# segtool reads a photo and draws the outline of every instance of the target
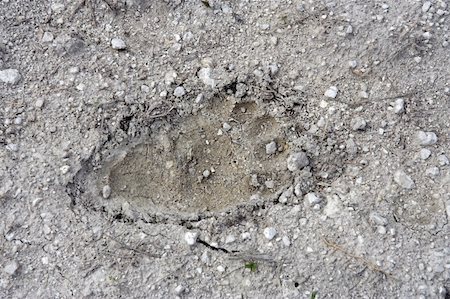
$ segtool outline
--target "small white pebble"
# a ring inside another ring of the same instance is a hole
[[[399,98],[395,100],[394,107],[394,113],[396,114],[400,114],[404,112],[404,99],[400,98]]]
[[[357,67],[357,62],[354,60],[348,62],[349,66],[349,67],[353,69]]]
[[[421,149],[419,154],[421,159],[424,160],[428,159],[430,157],[431,153],[432,152],[428,149],[425,148]]]
[[[111,193],[111,187],[109,185],[105,185],[102,190],[102,195],[104,199],[108,199],[110,197]]]
[[[289,247],[291,244],[291,242],[288,236],[283,236],[282,239],[283,244],[287,247]]]
[[[251,236],[249,232],[243,232],[241,235],[242,240],[245,240],[250,239],[250,235]]]
[[[377,230],[378,233],[383,235],[386,234],[387,231],[385,227],[383,226],[379,226],[378,225]]]
[[[221,265],[220,264],[217,268],[218,271],[222,273],[223,272],[225,271],[225,267]]]
[[[446,155],[442,154],[443,155],[439,155],[437,159],[438,159],[438,162],[440,166],[444,166],[449,164],[450,163],[449,160]]]
[[[180,295],[184,292],[185,288],[184,286],[180,285],[179,285],[174,289],[174,293],[178,295]]]
[[[191,246],[196,244],[197,240],[199,235],[198,232],[193,232],[189,231],[185,233],[184,240],[185,240],[187,244]]]
[[[208,178],[211,174],[210,170],[204,170],[202,174],[204,178]]]
[[[61,167],[60,170],[63,175],[68,173],[70,169],[70,166],[69,165],[65,165]]]
[[[422,8],[422,12],[425,13],[429,11],[427,10],[429,10],[431,6],[431,2],[429,1],[427,1],[423,3]]]
[[[180,97],[181,97],[185,95],[186,93],[185,89],[183,88],[185,87],[179,86],[177,87],[176,87],[173,94],[175,95],[173,96]]]
[[[431,145],[436,143],[438,139],[435,133],[433,132],[429,132],[419,131],[418,133],[417,131],[416,138],[417,140],[420,145]]]
[[[228,235],[225,240],[225,243],[228,244],[235,242],[236,239],[234,235]]]
[[[225,122],[226,123],[223,123],[222,127],[225,132],[226,132],[230,131],[232,127],[231,126],[229,123]]]
[[[124,41],[122,39],[118,38],[113,38],[111,41],[111,45],[113,49],[118,50],[122,50],[126,49],[126,45]]]
[[[325,96],[329,98],[336,98],[338,91],[338,90],[336,86],[330,86],[328,90],[327,89],[325,93],[324,94]]]
[[[274,181],[272,180],[269,180],[265,181],[265,186],[269,189],[273,189],[275,185]]]
[[[277,235],[277,230],[273,227],[268,227],[264,229],[263,233],[266,239],[271,240]]]
[[[204,251],[200,258],[201,261],[205,264],[209,264],[210,262],[210,258],[208,252],[209,251]]]
[[[411,177],[406,174],[403,170],[397,170],[394,174],[394,181],[400,186],[405,189],[411,189],[415,187],[415,184]]]
[[[275,154],[277,150],[277,145],[275,141],[273,141],[271,142],[267,144],[266,144],[265,148],[266,150],[266,154],[271,155]]]
[[[17,261],[11,261],[4,266],[3,271],[7,274],[11,276],[13,276],[15,274],[19,267],[19,265]]]
[[[0,82],[1,82],[13,85],[19,82],[21,78],[21,76],[18,70],[16,69],[6,69],[0,71]]]
[[[367,124],[365,120],[361,117],[354,117],[356,118],[352,119],[351,124],[350,124],[352,129],[355,131],[363,130],[365,129]]]
[[[320,203],[321,201],[320,197],[317,196],[314,192],[310,192],[304,196],[304,199],[305,203],[309,205],[309,206],[313,206]]]
[[[434,166],[435,167],[431,167],[427,169],[426,168],[425,174],[429,176],[434,177],[438,176],[440,172],[438,167]]]
[[[37,108],[42,108],[44,104],[44,100],[42,99],[38,99],[37,101],[36,99],[35,106]]]
[[[305,152],[298,152],[290,155],[287,160],[287,168],[292,172],[300,170],[309,165],[309,159],[306,154]]]
[[[54,37],[52,33],[50,32],[44,32],[43,36],[41,41],[45,43],[48,43],[53,41]]]

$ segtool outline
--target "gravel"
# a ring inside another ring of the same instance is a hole
[[[198,75],[199,79],[207,86],[211,88],[213,88],[216,86],[216,82],[215,80],[211,78],[211,74],[212,70],[211,68],[203,68],[199,70]]]
[[[336,98],[336,97],[338,93],[338,88],[336,86],[332,86],[330,87],[325,91],[324,95],[329,98],[334,98],[332,99]]]
[[[125,50],[127,47],[125,41],[120,38],[113,38],[111,41],[111,45],[113,49],[118,50]]]
[[[393,111],[394,109],[394,113],[399,114],[403,113],[404,111],[404,99],[400,98],[395,100]]]
[[[268,227],[264,229],[263,233],[266,239],[271,240],[277,235],[277,230],[273,227]]]
[[[190,232],[186,232],[184,236],[184,240],[185,240],[187,244],[191,246],[196,244],[197,242],[198,236],[199,236],[198,232],[194,232],[188,231]]]
[[[411,177],[406,174],[403,170],[397,170],[394,174],[394,181],[401,187],[405,189],[413,189],[415,186],[415,184]]]
[[[357,131],[363,130],[365,129],[367,124],[365,120],[361,117],[357,117],[353,119],[352,118],[351,125],[350,123],[352,130]]]
[[[42,99],[38,99],[37,101],[36,99],[35,106],[35,107],[40,109],[41,108],[42,108],[44,104],[44,100]]]
[[[179,86],[174,89],[174,96],[179,97],[181,97],[185,95],[186,93],[186,91],[183,86]]]
[[[17,271],[19,268],[19,263],[16,261],[10,261],[4,266],[3,271],[7,274],[11,276],[15,275]]]
[[[423,148],[425,149],[421,149],[419,154],[421,159],[424,160],[428,159],[431,155],[431,151],[429,149]]]
[[[416,135],[417,142],[421,145],[427,146],[428,145],[432,145],[436,143],[438,139],[435,133],[434,132],[430,132],[418,131]]]
[[[304,197],[304,202],[309,206],[314,206],[318,204],[322,201],[320,197],[313,192],[309,192],[311,193],[307,193]]]
[[[309,159],[305,152],[297,152],[290,155],[287,160],[287,168],[292,172],[294,172],[300,170],[309,165]]]
[[[16,69],[6,69],[0,71],[0,81],[4,83],[11,84],[13,85],[18,83],[20,81],[21,77],[21,76],[18,70]]]
[[[223,123],[222,127],[225,132],[227,132],[231,130],[232,128],[232,127],[229,123],[225,122],[226,123]]]
[[[267,144],[266,143],[265,149],[266,147],[266,154],[271,155],[275,154],[277,151],[277,145],[275,141],[273,141],[271,142]]]
[[[109,185],[105,185],[102,189],[102,195],[104,199],[108,199],[110,197],[111,193],[111,187]]]

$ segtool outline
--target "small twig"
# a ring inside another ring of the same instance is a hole
[[[147,257],[159,258],[160,256],[155,254],[151,254],[147,252],[139,250],[130,246],[119,240],[118,240],[107,234],[105,234],[105,236],[119,244],[125,249],[138,253],[144,255],[149,256]]]
[[[337,251],[339,251],[348,256],[358,261],[373,271],[381,273],[388,277],[393,278],[394,278],[393,275],[383,270],[378,266],[371,261],[361,256],[356,255],[346,250],[341,246],[333,242],[326,239],[327,238],[322,238],[323,242],[329,247]]]
[[[159,114],[151,115],[148,117],[151,119],[159,118],[167,116],[171,111],[175,109],[175,108],[173,105],[170,109],[165,112]]]

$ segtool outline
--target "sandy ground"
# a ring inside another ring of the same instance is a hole
[[[449,1],[331,1],[113,0],[55,1],[1,0],[0,9],[0,298],[450,298],[450,164],[450,92]]]

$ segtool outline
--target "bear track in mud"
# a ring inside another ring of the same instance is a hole
[[[82,202],[86,207],[105,212],[112,219],[130,222],[138,220],[155,223],[169,221],[193,221],[213,216],[224,219],[224,215],[245,213],[268,203],[276,203],[281,193],[292,183],[303,185],[303,191],[312,188],[314,178],[289,171],[286,166],[287,157],[296,149],[290,148],[289,137],[289,125],[281,120],[269,115],[262,106],[254,101],[237,102],[232,99],[215,98],[203,109],[196,114],[172,120],[170,126],[164,126],[146,136],[123,145],[116,146],[111,150],[98,149],[102,156],[100,165],[94,167],[92,161],[87,161],[68,187],[68,191],[75,203]],[[266,145],[274,141],[277,146],[276,153],[267,154]],[[111,190],[111,194],[104,198],[101,193],[105,186]]]

